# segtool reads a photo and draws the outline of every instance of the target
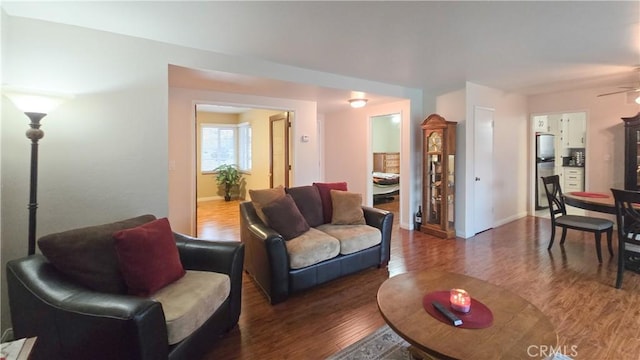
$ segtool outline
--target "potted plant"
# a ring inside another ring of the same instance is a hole
[[[237,166],[233,164],[223,164],[214,169],[216,176],[216,181],[218,185],[224,185],[224,195],[225,201],[230,201],[231,197],[231,190],[233,186],[239,185],[241,179],[241,175],[239,171]]]

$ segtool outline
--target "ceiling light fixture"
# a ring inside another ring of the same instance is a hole
[[[352,99],[348,100],[349,103],[352,108],[361,108],[365,106],[368,100],[369,99]]]
[[[640,104],[640,94],[637,98],[636,96],[635,102],[638,104]]]

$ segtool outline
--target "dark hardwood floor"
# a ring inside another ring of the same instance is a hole
[[[640,360],[640,275],[626,271],[622,289],[615,289],[616,259],[609,257],[604,242],[603,263],[598,265],[592,234],[570,231],[563,249],[557,243],[551,251],[547,251],[550,223],[546,218],[526,217],[467,239],[442,240],[422,233],[399,229],[396,221],[393,232],[391,258],[388,268],[366,270],[293,296],[284,303],[271,306],[246,273],[243,282],[242,311],[238,326],[214,344],[205,359],[323,359],[364,337],[385,323],[377,310],[376,295],[378,287],[388,277],[409,271],[436,269],[466,274],[500,286],[525,298],[549,316],[559,335],[560,351],[577,359]],[[199,205],[198,230],[202,237],[239,240],[238,202],[215,201]],[[397,202],[379,205],[393,211],[397,209]]]

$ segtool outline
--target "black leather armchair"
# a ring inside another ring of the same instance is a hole
[[[31,359],[197,359],[210,349],[216,338],[236,325],[240,314],[244,244],[236,242],[204,241],[174,233],[182,264],[188,270],[211,271],[228,274],[231,281],[230,295],[215,313],[197,330],[182,341],[172,346],[168,345],[164,314],[160,303],[144,298],[127,295],[100,293],[77,284],[60,272],[41,255],[35,255],[7,262],[7,275],[11,315],[15,338],[38,336]]]
[[[274,304],[285,301],[291,294],[370,267],[382,267],[388,264],[390,257],[391,234],[393,222],[393,213],[379,209],[363,206],[364,215],[367,224],[380,229],[382,237],[379,245],[350,254],[346,255],[341,254],[334,258],[300,269],[290,269],[288,255],[283,237],[273,229],[269,227],[257,216],[254,206],[251,202],[242,202],[240,206],[241,241],[246,245],[246,254],[245,269],[252,277],[269,299],[270,303]]]

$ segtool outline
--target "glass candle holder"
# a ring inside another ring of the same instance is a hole
[[[466,313],[470,311],[471,298],[469,294],[465,290],[461,289],[450,289],[450,304],[453,310],[463,313]]]

